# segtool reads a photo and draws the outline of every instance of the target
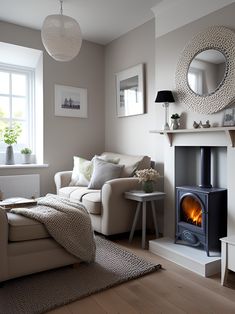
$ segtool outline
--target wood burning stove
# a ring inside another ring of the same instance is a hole
[[[176,188],[176,233],[175,242],[196,247],[203,246],[208,256],[209,256],[210,251],[220,251],[220,238],[226,236],[227,232],[227,189],[213,188],[210,182],[210,153],[211,155],[210,147],[201,147],[201,181],[199,186],[182,186]]]

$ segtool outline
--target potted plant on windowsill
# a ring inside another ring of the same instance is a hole
[[[27,148],[22,149],[21,152],[21,153],[24,157],[24,163],[26,164],[30,164],[31,162],[31,155],[32,151],[31,149],[26,147]]]
[[[6,156],[5,163],[6,165],[10,165],[14,164],[14,156],[13,147],[12,145],[17,143],[17,140],[20,135],[22,130],[20,126],[21,125],[15,124],[10,127],[5,127],[5,129],[3,131],[3,138],[4,142],[8,145],[6,151]]]

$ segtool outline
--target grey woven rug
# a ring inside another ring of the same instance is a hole
[[[154,271],[160,268],[160,265],[155,265],[142,259],[135,255],[122,249],[117,245],[98,236],[96,238],[97,251],[95,263],[89,264],[82,263],[76,268],[66,267],[41,273],[23,277],[6,282],[0,289],[0,314],[25,314],[44,313],[55,308],[116,285]]]

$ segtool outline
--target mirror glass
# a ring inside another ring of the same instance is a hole
[[[193,59],[190,64],[188,69],[187,78],[188,84],[191,90],[198,95],[203,96],[207,96],[213,94],[217,90],[219,86],[223,81],[225,77],[226,69],[226,59],[223,53],[217,50],[213,49],[208,49],[204,51],[197,54]]]
[[[116,74],[116,78],[117,106],[117,113],[118,117],[122,117],[127,116],[142,114],[144,113],[144,95],[143,72],[143,63],[133,67],[122,71]]]

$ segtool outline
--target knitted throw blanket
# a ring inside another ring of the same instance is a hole
[[[44,224],[47,230],[52,237],[69,252],[83,261],[88,262],[94,261],[95,257],[95,250],[96,250],[93,231],[92,229],[90,217],[85,207],[80,203],[75,203],[55,195],[47,195],[47,196],[40,198],[37,203],[39,205],[29,208],[17,208],[11,209],[11,213],[19,214],[36,220]]]

